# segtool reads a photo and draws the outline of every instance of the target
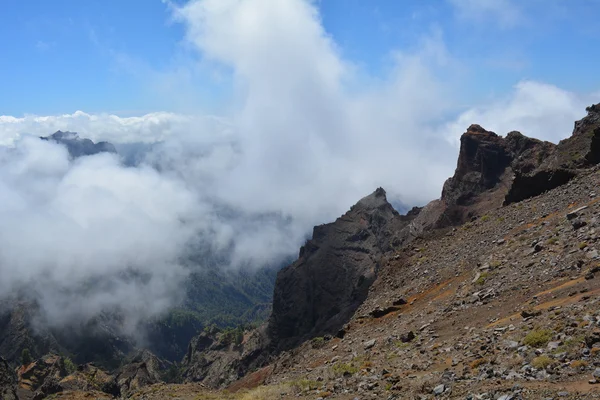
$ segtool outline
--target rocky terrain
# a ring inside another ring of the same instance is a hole
[[[516,131],[502,137],[473,124],[462,137],[456,172],[444,185],[441,198],[402,217],[388,203],[382,188],[361,200],[335,222],[317,227],[300,251],[298,260],[279,272],[275,285],[273,308],[268,322],[253,331],[208,329],[193,338],[181,364],[167,364],[148,352],[139,353],[110,374],[88,363],[72,369],[63,357],[48,356],[19,367],[15,372],[5,363],[0,365],[1,393],[18,393],[21,398],[52,398],[225,399],[335,398],[340,399],[600,399],[600,175],[598,140],[600,133],[600,105],[588,107],[588,116],[575,124],[574,135],[556,145],[528,138]]]

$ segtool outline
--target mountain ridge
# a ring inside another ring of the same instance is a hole
[[[600,134],[600,104],[587,107],[588,115],[576,123],[572,136],[556,144],[529,138],[513,130],[505,138],[474,124],[463,134],[455,174],[445,182],[440,198],[401,216],[388,202],[382,188],[361,199],[336,221],[314,227],[312,236],[300,250],[298,259],[277,274],[271,317],[257,329],[234,331],[207,329],[192,339],[176,377],[187,383],[171,385],[144,383],[127,392],[153,400],[173,395],[190,400],[208,388],[246,389],[272,393],[275,398],[317,397],[326,398],[457,398],[506,399],[559,397],[569,399],[594,398],[600,363],[600,317],[594,310],[600,300],[600,288],[595,277],[600,269],[600,215],[596,191],[600,178],[598,138]],[[238,398],[236,394],[218,392],[214,398]]]

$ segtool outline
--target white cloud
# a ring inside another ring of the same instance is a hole
[[[162,311],[175,300],[178,292],[174,290],[185,272],[177,264],[192,233],[190,224],[181,221],[195,209],[195,195],[177,181],[161,175],[150,167],[122,168],[116,155],[100,154],[70,162],[65,148],[53,143],[32,138],[25,138],[16,142],[16,147],[0,149],[0,218],[3,222],[0,227],[0,294],[7,295],[23,288],[45,300],[40,303],[50,321],[58,325],[73,318],[89,317],[105,309],[121,308],[132,323]],[[134,271],[144,279],[126,279],[127,271]]]
[[[480,23],[486,23],[490,22],[504,28],[511,28],[524,22],[525,18],[522,11],[513,0],[448,0],[454,6],[458,17],[470,21],[474,21]]]
[[[165,112],[159,112],[151,113],[140,116],[122,117],[112,114],[89,114],[82,111],[77,111],[71,114],[49,116],[27,115],[23,117],[0,115],[0,145],[10,145],[17,139],[23,135],[47,136],[58,130],[78,132],[82,136],[95,141],[103,140],[118,143],[142,142],[151,143],[165,140],[177,133],[189,131],[193,129],[199,134],[203,132],[218,133],[226,132],[228,128],[224,120],[211,116],[194,116]]]
[[[596,95],[581,95],[561,89],[553,85],[532,81],[521,81],[515,86],[513,91],[505,98],[494,101],[482,106],[471,108],[463,112],[453,121],[443,126],[440,130],[446,132],[448,140],[458,146],[460,136],[470,124],[476,123],[503,136],[514,129],[528,136],[556,143],[560,140],[569,137],[572,131],[574,122],[584,116],[586,106],[598,101],[600,96]]]

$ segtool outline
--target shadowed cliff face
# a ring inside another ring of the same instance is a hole
[[[301,248],[298,260],[279,272],[275,287],[272,315],[269,320],[268,331],[270,338],[278,349],[287,349],[307,338],[328,334],[335,334],[351,316],[366,297],[370,286],[376,277],[382,254],[402,244],[400,232],[408,223],[411,217],[401,217],[387,201],[385,191],[380,188],[370,195],[362,199],[345,214],[332,223],[315,227],[312,238]]]
[[[16,392],[16,382],[15,377],[13,372],[10,368],[8,364],[4,359],[0,357],[0,398],[4,400],[17,400],[18,398]]]
[[[445,182],[441,198],[451,205],[468,205],[473,201],[475,196],[486,190],[493,188],[500,180],[502,175],[512,160],[512,155],[507,147],[505,140],[493,132],[487,131],[478,125],[471,125],[461,138],[461,146],[455,174]]]

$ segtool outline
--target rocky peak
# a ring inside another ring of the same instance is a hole
[[[314,227],[313,236],[301,249],[299,259],[279,272],[275,286],[272,315],[269,320],[269,337],[278,349],[287,349],[308,338],[328,334],[335,334],[350,317],[365,298],[379,268],[380,259],[383,253],[402,243],[399,233],[409,222],[400,216],[387,201],[385,191],[379,187],[375,192],[363,198],[345,214],[332,223]]]
[[[113,144],[104,141],[96,143],[89,139],[85,138],[80,138],[78,134],[74,132],[66,131],[64,132],[60,130],[49,136],[40,138],[43,140],[49,140],[66,146],[69,152],[70,156],[74,158],[101,153],[101,152],[116,153],[116,149]]]
[[[374,192],[358,201],[351,209],[361,209],[367,211],[378,209],[391,210],[389,211],[396,212],[387,200],[386,193],[383,188],[379,187]]]
[[[590,129],[597,129],[600,124],[600,103],[594,104],[586,108],[587,116],[580,120],[575,122],[574,127],[573,136],[579,135],[583,135],[589,133]]]
[[[533,156],[529,155],[528,160],[536,159],[535,165],[523,163],[514,168],[515,175],[505,199],[505,204],[516,202],[535,196],[564,184],[577,175],[579,169],[587,168],[600,163],[600,104],[596,104],[586,108],[588,115],[575,123],[572,135],[555,146],[543,141],[544,147]]]
[[[461,137],[461,143],[457,165],[454,176],[448,179],[444,185],[441,199],[450,204],[463,205],[469,204],[476,195],[495,186],[512,159],[504,139],[493,132],[486,130],[478,125],[471,125]]]

